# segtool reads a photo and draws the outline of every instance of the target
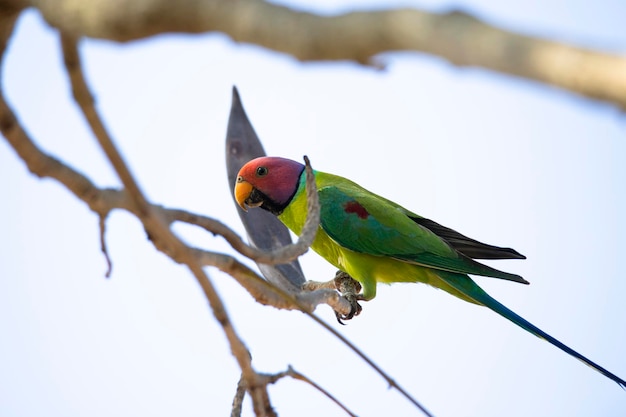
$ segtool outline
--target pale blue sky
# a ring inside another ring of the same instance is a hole
[[[531,83],[475,69],[457,69],[439,59],[412,53],[384,54],[387,70],[378,72],[349,63],[300,64],[289,57],[231,41],[221,34],[164,36],[124,45],[99,41],[83,42],[81,49],[99,107],[138,180],[152,201],[217,217],[242,233],[226,180],[224,142],[232,85],[237,84],[247,111],[269,154],[299,159],[307,153],[316,169],[341,174],[423,215],[482,241],[517,248],[528,260],[492,262],[493,266],[525,276],[530,286],[478,277],[479,284],[504,304],[581,353],[625,379],[626,281],[621,265],[625,249],[626,118],[615,108]],[[105,262],[100,252],[96,216],[57,183],[31,176],[4,141],[0,141],[0,195],[4,196],[0,220],[0,416],[228,416],[239,370],[194,278],[152,248],[140,224],[125,212],[113,212],[108,221],[107,241],[114,264],[113,277],[104,279]],[[486,309],[474,306],[423,285],[381,286],[376,299],[364,305],[364,313],[340,330],[437,416],[623,416],[626,412],[626,393],[608,379]],[[229,277],[209,268],[235,325],[249,347],[257,370],[276,373],[291,365],[331,391],[360,416],[420,414],[346,348],[302,314],[260,306]],[[120,185],[74,106],[62,66],[57,36],[34,11],[22,16],[5,62],[3,85],[22,122],[42,148],[88,175],[100,186]],[[625,4],[617,1],[471,2],[453,3],[495,23],[534,33],[626,53]],[[285,380],[270,388],[274,406],[281,416],[343,415],[339,409],[301,382]],[[327,13],[380,5],[381,1],[300,1],[288,3]],[[223,241],[187,227],[175,229],[196,246],[233,253]],[[335,270],[312,252],[301,259],[309,279],[331,279]],[[450,2],[403,2],[394,3],[444,11]],[[335,326],[331,309],[321,306],[316,313]],[[247,401],[245,415],[253,415]]]

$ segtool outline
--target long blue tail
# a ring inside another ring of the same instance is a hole
[[[487,307],[521,327],[534,335],[547,341],[572,356],[581,361],[593,369],[614,381],[626,390],[626,381],[617,376],[584,356],[572,349],[526,320],[490,296],[472,280],[467,275],[438,271],[438,276],[444,281],[476,302]]]

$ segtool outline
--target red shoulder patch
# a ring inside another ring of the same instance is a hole
[[[364,219],[368,219],[369,215],[368,211],[362,205],[355,201],[351,201],[344,204],[344,208],[345,212],[349,214],[352,213],[356,214],[359,218]]]

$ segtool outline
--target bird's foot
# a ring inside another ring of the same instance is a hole
[[[344,320],[350,320],[361,313],[362,309],[360,305],[357,301],[360,299],[358,295],[350,294],[344,294],[343,297],[350,303],[351,309],[349,313],[345,315],[337,311],[335,313],[337,320],[340,324],[345,325]]]
[[[360,283],[352,278],[350,275],[342,271],[338,271],[333,281],[334,281],[335,287],[350,304],[351,308],[350,312],[345,315],[339,312],[335,311],[336,318],[340,324],[344,325],[343,320],[350,320],[361,313],[362,309],[358,301],[363,299],[360,293],[362,287]]]
[[[355,280],[348,274],[342,271],[338,271],[334,279],[326,282],[306,281],[302,286],[303,291],[313,291],[321,289],[330,289],[337,290],[345,300],[349,302],[350,306],[350,310],[348,314],[344,314],[341,312],[335,310],[336,317],[339,323],[343,325],[343,320],[350,320],[361,313],[362,309],[358,301],[365,300],[360,292],[362,288],[361,284]]]

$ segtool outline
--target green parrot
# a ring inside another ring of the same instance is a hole
[[[470,278],[467,274],[498,278],[528,284],[522,277],[483,265],[473,259],[526,259],[523,255],[512,249],[484,244],[414,213],[389,200],[370,192],[348,179],[314,170],[320,205],[320,225],[311,248],[333,265],[361,284],[360,300],[370,300],[375,297],[377,283],[421,282],[443,290],[465,301],[487,307],[538,337],[544,339],[617,383],[626,390],[626,381],[585,357],[538,328],[491,297]],[[288,159],[276,157],[260,157],[247,162],[238,173],[234,191],[236,201],[244,211],[249,207],[260,207],[274,214],[297,235],[301,233],[306,217],[306,199],[304,165]]]

